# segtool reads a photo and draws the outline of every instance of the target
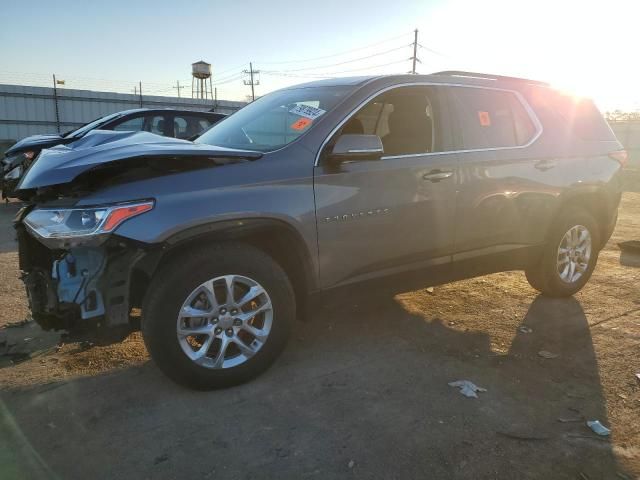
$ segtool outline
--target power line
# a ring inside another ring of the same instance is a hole
[[[336,63],[327,65],[306,67],[294,69],[280,70],[286,72],[295,72],[309,70],[320,69],[337,66],[358,62],[364,60],[378,56],[382,56],[407,47],[407,45],[402,45],[402,46],[391,49],[381,52],[358,58],[341,62]]]
[[[266,62],[260,62],[261,64],[268,65],[282,64],[293,63],[302,63],[311,61],[315,61],[340,56],[350,53],[363,50],[385,43],[395,40],[399,38],[405,37],[409,35],[409,32],[385,39],[375,43],[353,49],[347,50],[342,52],[324,56],[317,57],[306,59],[284,61]]]
[[[306,75],[299,75],[291,74],[286,71],[263,71],[263,73],[270,75],[283,76],[287,76],[305,78],[329,78],[336,75],[371,69],[375,69],[406,62],[406,59],[396,61],[378,65],[362,67],[354,69],[344,70],[336,72],[330,72],[314,74]]]
[[[235,81],[240,80],[243,78],[244,74],[243,72],[239,72],[238,74],[223,81],[214,82],[212,86],[217,86],[227,84]]]
[[[446,57],[448,58],[449,56],[443,53],[437,51],[418,43],[418,47],[423,49],[431,53],[442,57]]]

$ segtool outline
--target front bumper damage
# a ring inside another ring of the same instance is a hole
[[[81,324],[93,321],[102,327],[119,327],[129,324],[129,314],[133,305],[130,299],[132,271],[149,257],[149,250],[126,240],[114,236],[98,246],[79,246],[66,249],[52,249],[42,244],[18,219],[15,225],[19,247],[19,265],[33,318],[45,329],[71,329]]]

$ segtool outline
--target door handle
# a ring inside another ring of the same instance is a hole
[[[453,175],[453,171],[444,171],[439,169],[435,169],[423,175],[423,180],[428,180],[432,182],[438,182],[445,179],[449,178]]]
[[[541,160],[534,165],[536,169],[537,169],[541,171],[545,171],[553,168],[557,166],[556,162],[552,160]]]

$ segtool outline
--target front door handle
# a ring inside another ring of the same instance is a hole
[[[557,166],[556,162],[552,160],[541,160],[534,165],[536,169],[537,169],[541,171],[545,171],[553,168]]]
[[[423,180],[428,180],[432,182],[438,182],[445,179],[449,178],[453,175],[453,171],[446,171],[438,169],[435,169],[423,175]]]

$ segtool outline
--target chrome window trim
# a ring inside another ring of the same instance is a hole
[[[382,156],[380,160],[403,158],[466,153],[492,151],[523,149],[529,147],[539,139],[543,132],[543,127],[534,111],[519,91],[506,88],[452,83],[420,82],[412,82],[393,85],[381,89],[372,94],[354,108],[337,126],[333,128],[329,134],[322,143],[316,155],[314,167],[318,166],[321,153],[332,136],[354,115],[363,107],[373,99],[381,94],[394,89],[412,86],[440,86],[453,87],[474,88],[507,92],[515,95],[522,105],[536,128],[536,132],[527,144],[510,147],[494,147],[445,151],[441,152],[428,152],[415,154],[411,154],[388,156]]]

